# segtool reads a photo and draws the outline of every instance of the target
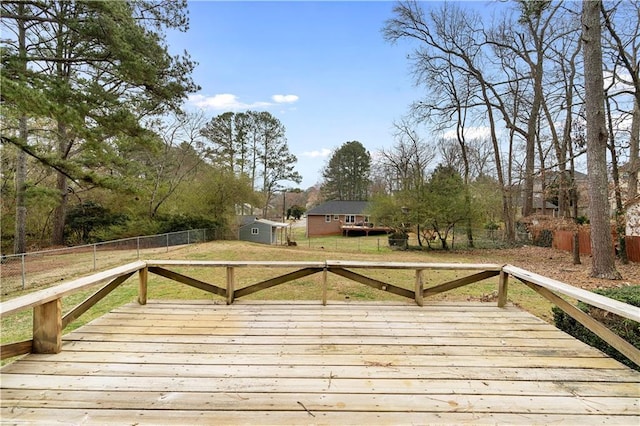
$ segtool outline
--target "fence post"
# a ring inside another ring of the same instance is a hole
[[[137,258],[139,261],[140,257],[140,238],[139,235],[136,239],[137,245]]]
[[[166,251],[168,254],[169,250],[169,233],[167,233],[166,236]]]
[[[377,250],[379,253],[380,249],[380,238],[378,238],[377,241]]]
[[[187,245],[188,245],[192,244],[190,242],[190,230],[187,230]]]
[[[95,272],[96,268],[96,258],[97,244],[93,244],[93,269]]]
[[[21,270],[22,288],[23,290],[26,289],[26,276],[25,259],[25,255],[27,255],[23,253],[22,255],[21,253]]]

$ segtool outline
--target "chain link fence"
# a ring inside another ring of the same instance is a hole
[[[394,238],[393,235],[384,235],[365,237],[354,236],[346,237],[338,236],[334,237],[298,238],[297,245],[317,249],[328,249],[340,251],[373,252],[378,252],[386,250],[414,250],[427,249],[442,250],[442,243],[437,237],[429,241],[423,238],[419,242],[415,234],[410,234],[407,239]],[[493,249],[506,248],[513,245],[506,240],[505,230],[472,229],[474,248],[479,249]],[[462,230],[456,230],[456,232],[448,235],[447,242],[449,250],[468,250],[466,232]],[[531,243],[530,235],[525,232],[517,232],[515,245],[527,244]]]
[[[79,246],[14,255],[2,255],[0,269],[0,288],[4,296],[16,291],[46,287],[55,283],[144,258],[161,258],[163,254],[173,249],[186,245],[222,239],[236,239],[231,235],[220,235],[217,229],[199,229],[148,236],[142,236]],[[333,250],[337,251],[371,253],[389,250],[422,249],[441,249],[441,242],[437,239],[426,242],[423,238],[421,247],[413,233],[407,240],[397,240],[385,235],[365,237],[348,237],[296,238],[298,246],[321,250]],[[475,248],[503,248],[508,246],[503,230],[473,230]],[[462,250],[467,249],[466,233],[456,231],[448,237],[449,250]],[[526,244],[531,243],[528,234],[518,233],[517,244]]]
[[[129,238],[78,246],[12,255],[2,255],[0,267],[0,286],[3,295],[9,294],[15,291],[41,287],[76,276],[94,272],[98,270],[117,266],[140,259],[142,255],[146,257],[167,252],[174,248],[182,246],[215,240],[220,238],[216,229],[199,229],[193,230]]]

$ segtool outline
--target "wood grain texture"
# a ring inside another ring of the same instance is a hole
[[[504,265],[503,271],[521,280],[544,288],[553,292],[568,296],[597,307],[635,321],[640,323],[640,308],[600,295],[590,291],[575,287],[565,283],[510,265]]]
[[[127,304],[64,336],[63,351],[57,354],[30,354],[0,370],[1,421],[8,423],[48,424],[52,421],[75,424],[438,424],[639,424],[640,374],[512,305],[500,309],[493,304],[440,302],[426,302],[422,308],[413,303],[333,302],[326,307],[316,302],[239,301],[227,306],[224,301],[149,301],[147,305]]]
[[[117,278],[123,275],[138,271],[147,265],[142,261],[138,261],[118,267],[63,283],[59,285],[41,290],[0,303],[0,319],[28,308],[44,304],[93,286],[104,281]]]
[[[33,344],[32,349],[34,353],[40,353],[44,354],[55,353],[59,353],[62,347],[62,308],[61,299],[56,299],[41,305],[34,306],[33,311]]]

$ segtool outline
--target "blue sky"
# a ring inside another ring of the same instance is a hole
[[[192,77],[203,89],[186,103],[187,109],[202,108],[209,118],[227,111],[240,111],[249,109],[269,111],[285,125],[289,149],[298,159],[296,168],[303,177],[300,187],[305,189],[321,181],[321,171],[332,151],[348,141],[358,140],[373,154],[380,149],[393,145],[392,124],[406,114],[410,103],[420,97],[420,90],[413,86],[407,55],[411,46],[404,44],[392,45],[384,40],[381,32],[386,20],[392,17],[393,2],[245,2],[193,1],[189,3],[190,30],[186,33],[168,35],[170,50],[175,53],[187,50],[198,65]]]

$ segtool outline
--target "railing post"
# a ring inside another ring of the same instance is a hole
[[[139,288],[138,301],[140,305],[146,305],[147,301],[148,277],[148,267],[145,266],[138,271],[139,277]]]
[[[504,307],[507,302],[508,282],[509,274],[504,271],[503,267],[500,271],[499,279],[498,298],[498,307]]]
[[[424,283],[423,278],[423,269],[417,269],[415,279],[415,300],[418,306],[423,306]]]
[[[328,273],[326,265],[323,269],[322,278],[322,302],[323,306],[326,306],[327,302],[327,283]]]
[[[33,311],[33,353],[49,354],[60,353],[62,346],[62,308],[61,299],[59,298],[41,305],[34,306]]]
[[[234,297],[235,271],[233,267],[229,266],[226,269],[227,286],[226,291],[227,292],[226,296],[228,305],[233,303]]]

